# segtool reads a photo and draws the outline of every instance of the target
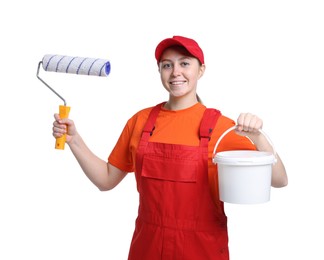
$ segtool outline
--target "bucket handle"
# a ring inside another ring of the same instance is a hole
[[[213,154],[213,158],[216,154],[216,150],[221,140],[225,135],[231,131],[236,129],[237,125],[233,126],[228,129],[221,135],[217,141],[215,146],[214,149]],[[261,129],[259,129],[260,133],[262,133],[270,144],[271,144],[273,151],[273,152],[275,159],[275,163],[276,161],[276,151],[274,147],[273,143],[270,139],[268,135]],[[251,141],[252,142],[250,139],[250,138],[246,137]]]

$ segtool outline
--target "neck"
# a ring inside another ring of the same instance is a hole
[[[196,97],[192,99],[188,99],[186,100],[182,98],[179,98],[169,97],[169,100],[165,103],[164,108],[168,110],[180,110],[188,108],[198,103],[198,101]]]

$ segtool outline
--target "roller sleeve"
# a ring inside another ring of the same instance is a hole
[[[58,72],[75,74],[82,75],[87,75],[100,76],[105,77],[109,75],[111,67],[109,61],[105,59],[88,58],[82,57],[78,57],[59,55],[54,55],[48,54],[43,57],[42,62],[43,69],[46,71]]]

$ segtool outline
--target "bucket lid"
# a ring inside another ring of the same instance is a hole
[[[233,151],[226,151],[217,153],[215,157],[213,159],[213,163],[216,164],[216,163],[230,165],[260,165],[271,164],[275,163],[275,158],[273,154],[269,152],[256,151],[250,150],[235,150]]]

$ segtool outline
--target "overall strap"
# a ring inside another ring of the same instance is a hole
[[[218,110],[210,108],[206,108],[206,109],[203,115],[202,121],[201,121],[199,134],[200,138],[200,146],[208,146],[208,143],[210,139],[211,134],[215,126],[218,119],[221,115],[221,112]]]
[[[141,172],[143,159],[144,152],[148,144],[148,141],[154,130],[155,126],[155,122],[160,110],[162,105],[164,102],[159,104],[152,108],[152,109],[145,124],[143,129],[141,138],[138,145],[136,155],[136,172],[139,173]]]
[[[142,136],[142,140],[148,141],[149,138],[152,134],[154,130],[155,126],[155,122],[161,108],[161,106],[166,102],[161,102],[163,103],[160,103],[154,107],[153,108],[150,113],[146,123],[143,129]]]

